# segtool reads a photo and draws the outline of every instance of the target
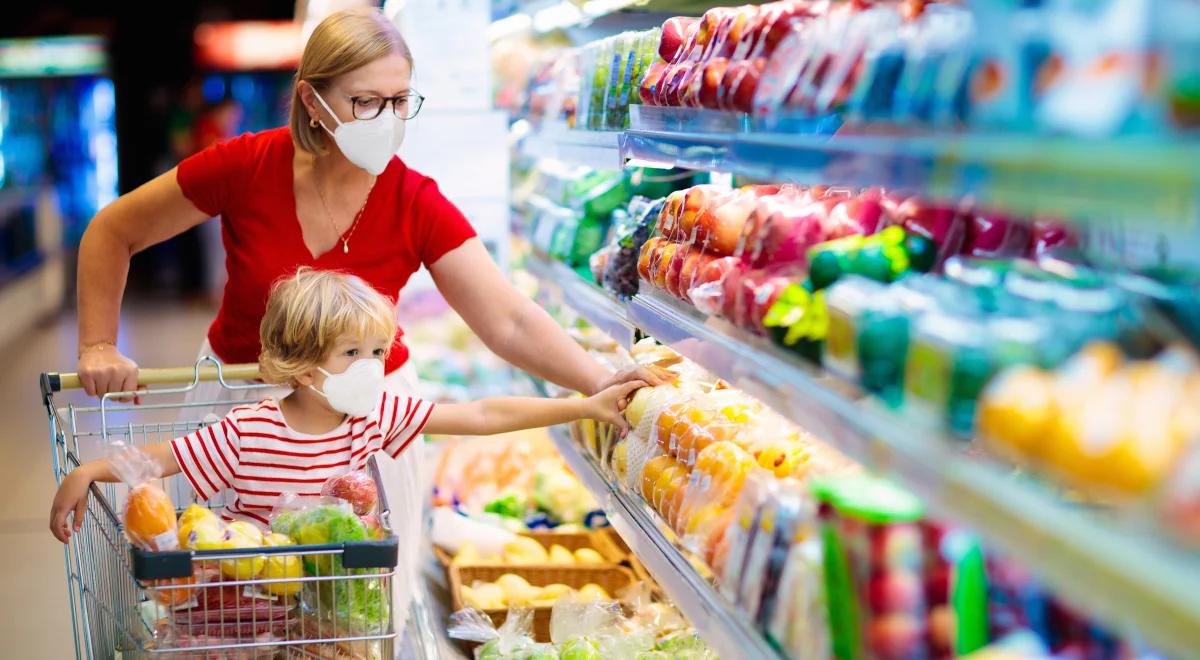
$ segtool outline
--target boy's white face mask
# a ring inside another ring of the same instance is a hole
[[[355,120],[343,123],[314,88],[314,93],[322,105],[338,124],[336,130],[330,130],[322,120],[321,125],[333,138],[339,149],[349,161],[373,175],[377,176],[383,172],[402,144],[405,135],[406,121],[397,117],[391,108],[385,107],[378,117],[368,120]]]
[[[321,390],[310,384],[310,388],[324,396],[333,409],[353,417],[363,417],[372,412],[380,401],[384,390],[384,366],[382,360],[371,358],[365,358],[354,361],[344,372],[337,374],[331,374],[322,368],[317,367],[326,377]]]

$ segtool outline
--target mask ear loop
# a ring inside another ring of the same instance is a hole
[[[313,90],[315,96],[333,119],[338,123],[338,127],[345,125],[340,120],[337,115],[324,100],[318,91],[314,87]],[[318,122],[324,130],[325,130],[332,136],[334,135],[334,131],[332,131],[325,125],[323,121],[318,120]]]

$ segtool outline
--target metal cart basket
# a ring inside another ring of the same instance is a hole
[[[389,510],[373,459],[369,467],[379,489],[379,517],[386,534],[384,539],[321,544],[146,552],[130,546],[123,532],[122,519],[127,488],[120,484],[93,484],[83,524],[64,551],[77,658],[119,658],[157,656],[194,659],[261,658],[392,658],[396,634],[392,605],[392,582],[397,561],[397,538],[390,532]],[[111,443],[119,441],[138,447],[185,435],[219,419],[247,397],[265,396],[267,386],[236,384],[257,378],[257,365],[223,365],[204,358],[193,367],[140,371],[138,383],[163,387],[141,390],[137,404],[120,402],[121,394],[104,395],[98,406],[55,402],[81,385],[74,374],[42,374],[41,387],[49,419],[55,477],[59,482],[81,462],[102,456]],[[182,474],[160,480],[179,512],[196,498]],[[221,385],[218,400],[188,401],[187,396],[203,381],[216,381]],[[219,495],[203,505],[216,510],[224,504]]]

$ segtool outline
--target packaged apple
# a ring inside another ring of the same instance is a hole
[[[837,49],[831,58],[829,66],[812,104],[813,110],[819,114],[841,112],[846,108],[863,68],[863,60],[870,41],[875,35],[895,33],[900,25],[899,12],[891,5],[877,5],[855,14],[849,18]]]
[[[129,542],[141,550],[152,552],[177,550],[179,546],[175,508],[169,497],[156,482],[161,478],[161,469],[153,459],[136,447],[122,442],[113,442],[108,449],[107,458],[114,473],[129,489],[123,512],[124,531]]]
[[[860,475],[814,481],[813,492],[818,502],[826,570],[826,588],[829,605],[833,655],[840,658],[925,658],[926,620],[927,613],[922,580],[922,536],[919,523],[925,513],[920,501],[910,494],[878,478]]]

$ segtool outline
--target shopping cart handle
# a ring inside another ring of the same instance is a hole
[[[259,365],[255,363],[214,366],[195,366],[172,368],[138,369],[138,386],[189,383],[199,381],[215,381],[220,377],[227,381],[254,380],[260,378]],[[59,391],[82,388],[82,383],[77,373],[61,373],[52,372],[40,374],[41,388],[44,396]]]

